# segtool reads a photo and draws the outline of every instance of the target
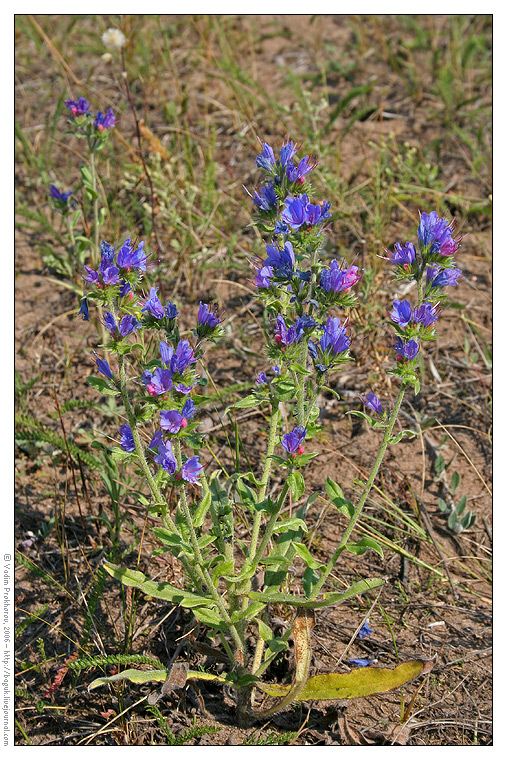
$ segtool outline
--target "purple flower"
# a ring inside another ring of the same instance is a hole
[[[267,171],[271,171],[275,165],[275,161],[273,149],[266,143],[263,143],[263,147],[261,153],[257,156],[255,160],[255,164],[259,167],[264,169]]]
[[[162,431],[158,430],[157,430],[152,437],[148,446],[148,448],[156,448],[161,444],[162,440],[162,435],[163,437]]]
[[[111,265],[114,259],[115,252],[113,246],[106,241],[102,241],[100,246],[101,256],[101,266],[107,267]]]
[[[118,330],[121,336],[125,337],[136,330],[141,324],[133,315],[127,314],[119,321]]]
[[[138,247],[134,251],[134,246],[131,239],[128,238],[118,252],[117,261],[117,266],[124,269],[136,268],[142,271],[146,271],[146,264],[147,256],[143,249],[144,246],[144,242],[140,242]]]
[[[273,373],[277,376],[280,376],[281,374],[281,370],[278,364],[272,367],[272,369]]]
[[[358,633],[358,638],[360,639],[364,639],[369,637],[372,632],[372,630],[369,624],[369,619],[366,619],[365,623],[364,624],[361,628]]]
[[[345,352],[350,346],[350,338],[346,333],[346,328],[341,326],[339,318],[335,317],[329,317],[326,324],[323,334],[319,342],[319,344],[323,353],[330,352],[333,356]]]
[[[309,160],[309,156],[307,154],[296,167],[290,160],[286,166],[286,175],[289,182],[304,181],[304,177],[311,172],[316,165],[316,163],[310,165]]]
[[[424,302],[422,305],[414,309],[413,314],[413,319],[415,323],[422,323],[424,327],[428,327],[432,325],[438,318],[438,307],[434,306],[428,302]]]
[[[330,268],[321,271],[320,285],[326,294],[331,291],[338,293],[347,290],[357,283],[362,277],[357,266],[352,266],[347,269],[341,269],[337,259],[330,262]]]
[[[179,313],[177,308],[175,305],[168,301],[166,308],[165,306],[165,311],[166,317],[170,320],[175,320],[177,317]]]
[[[293,141],[289,141],[286,145],[284,145],[280,151],[279,156],[280,154],[280,160],[282,168],[285,168],[288,163],[292,159],[296,152],[296,149],[293,143]]]
[[[266,251],[268,255],[264,263],[264,267],[269,267],[275,270],[282,270],[285,272],[291,273],[295,265],[295,256],[292,244],[287,240],[283,249],[279,249],[277,246],[268,244],[266,246]]]
[[[442,269],[438,266],[433,268],[428,267],[427,272],[427,283],[428,287],[433,288],[452,286],[457,286],[458,280],[462,274],[461,270],[457,268],[447,269]]]
[[[201,475],[204,469],[199,460],[199,456],[194,456],[186,460],[181,469],[181,474],[184,480],[191,483],[195,483]]]
[[[364,398],[360,393],[359,397],[365,406],[369,407],[373,411],[380,414],[384,411],[379,400],[373,392],[368,392]]]
[[[180,429],[186,427],[187,421],[185,417],[176,410],[162,410],[160,413],[160,427],[168,432],[172,434],[178,433]]]
[[[119,269],[115,266],[109,266],[103,269],[102,273],[104,285],[114,285],[118,284],[120,279],[119,274]]]
[[[254,191],[253,201],[256,206],[262,210],[269,212],[277,205],[277,197],[273,185],[269,184],[261,188],[261,193]]]
[[[65,103],[66,108],[70,110],[73,116],[80,116],[85,114],[89,112],[90,106],[89,102],[83,97],[79,97],[78,101],[70,100],[66,100]]]
[[[169,391],[172,387],[172,372],[168,369],[164,369],[157,367],[153,373],[147,370],[143,374],[141,379],[146,388],[147,392],[152,396],[162,395]]]
[[[297,197],[286,197],[285,206],[281,214],[282,220],[293,230],[299,229],[306,221],[306,208],[309,202],[308,196],[305,194]]]
[[[148,311],[151,315],[157,319],[161,319],[165,315],[164,309],[157,295],[158,288],[154,287],[151,287],[149,297],[145,300],[144,305],[141,311]]]
[[[82,315],[83,322],[84,321],[89,321],[89,317],[88,306],[86,297],[82,297],[80,309],[78,312],[78,316]]]
[[[385,252],[389,254],[389,261],[394,264],[405,266],[412,264],[415,260],[416,254],[415,249],[412,243],[406,242],[404,247],[401,243],[396,242],[394,246],[394,252],[391,252],[385,248]]]
[[[107,361],[101,359],[95,354],[96,360],[97,368],[99,372],[100,372],[112,380],[113,376],[111,370]]]
[[[129,425],[125,424],[120,426],[119,432],[121,436],[120,441],[120,445],[125,451],[131,452],[135,450],[135,445],[133,437],[132,431]]]
[[[166,343],[162,341],[159,346],[161,358],[163,363],[168,367],[170,366],[171,359],[174,353],[174,348]]]
[[[356,665],[360,668],[367,667],[376,661],[374,660],[362,659],[358,658],[356,659],[349,659],[349,661],[352,665]]]
[[[437,211],[434,211],[429,214],[423,212],[420,215],[420,221],[418,229],[418,237],[421,247],[431,254],[439,254],[445,256],[454,254],[460,246],[460,239],[453,239],[454,225],[453,221],[449,223],[446,219],[438,217]]]
[[[60,208],[66,208],[68,205],[68,199],[72,194],[72,190],[66,193],[58,190],[55,185],[51,184],[50,187],[50,194],[52,198],[56,201],[56,205]]]
[[[288,454],[294,455],[297,454],[302,454],[304,450],[303,443],[307,430],[302,426],[296,426],[291,432],[286,434],[282,437],[281,444]]]
[[[186,394],[190,393],[195,386],[195,384],[186,385],[182,383],[179,383],[173,387],[178,392],[182,394]]]
[[[94,121],[94,125],[100,132],[111,127],[115,126],[116,120],[113,111],[110,109],[108,109],[105,115],[100,110],[98,111]]]
[[[280,220],[279,219],[276,223],[274,230],[274,234],[279,234],[288,235],[289,231],[289,229],[288,225],[284,222]]]
[[[158,455],[155,454],[154,461],[170,474],[174,474],[176,469],[176,462],[171,443],[167,441],[168,442],[162,442],[158,447]]]
[[[323,200],[322,205],[316,205],[308,203],[306,207],[306,221],[309,225],[314,226],[322,221],[331,217],[329,210],[332,205],[328,202]]]
[[[257,270],[255,275],[254,282],[255,285],[260,288],[271,288],[271,279],[274,275],[274,271],[272,267],[263,266],[263,267]]]
[[[267,386],[269,382],[267,376],[265,372],[260,372],[257,376],[255,382],[260,385],[265,385]]]
[[[220,319],[217,315],[217,307],[210,307],[208,304],[200,302],[199,307],[197,321],[198,321],[197,328],[197,334],[199,338],[204,338],[211,335],[215,332],[215,328],[220,324]]]
[[[303,335],[304,325],[303,328],[299,317],[296,323],[288,328],[287,327],[283,316],[279,315],[275,321],[275,341],[278,345],[285,346],[300,342]]]
[[[400,337],[398,336],[393,346],[398,356],[398,361],[407,360],[411,360],[415,358],[419,351],[419,346],[416,340],[410,340],[406,342]]]
[[[174,373],[183,373],[191,364],[196,362],[192,348],[187,340],[180,340],[171,358],[170,363],[171,371]]]
[[[402,327],[406,327],[410,323],[412,316],[412,311],[411,306],[408,300],[395,300],[393,303],[393,310],[390,314],[391,319]]]
[[[100,277],[99,272],[85,265],[84,266],[84,267],[87,273],[86,277],[84,279],[88,282],[95,284],[99,282]]]
[[[110,332],[112,335],[116,330],[116,322],[112,313],[108,311],[109,312],[105,312],[103,320],[104,324]]]
[[[121,282],[121,286],[119,292],[119,296],[122,298],[128,293],[132,290],[132,288],[129,282],[122,278]]]

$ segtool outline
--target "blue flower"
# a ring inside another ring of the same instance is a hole
[[[358,633],[358,638],[360,639],[364,639],[369,637],[372,632],[372,630],[369,624],[369,619],[366,619],[365,623],[364,624],[360,629]]]
[[[264,267],[270,267],[276,270],[281,270],[284,272],[291,273],[295,265],[295,256],[292,244],[287,240],[283,249],[280,249],[275,245],[266,244],[266,251],[268,255],[264,263]]]
[[[453,286],[457,286],[460,277],[462,272],[459,268],[443,269],[439,266],[433,267],[435,268],[428,267],[427,272],[427,284],[431,289],[442,287]]]
[[[181,474],[184,480],[191,483],[195,483],[204,471],[203,467],[199,460],[199,456],[194,456],[186,460],[181,469]]]
[[[204,338],[210,336],[214,333],[216,328],[220,323],[220,319],[217,314],[217,307],[210,308],[208,304],[200,302],[199,307],[197,321],[198,321],[197,328],[197,334],[199,338]]]
[[[175,320],[177,317],[179,313],[177,308],[175,305],[168,301],[166,308],[165,306],[165,311],[166,317],[170,320]]]
[[[411,306],[408,300],[395,300],[393,303],[393,310],[390,315],[391,319],[402,327],[406,327],[410,323],[412,316],[412,311]]]
[[[152,374],[148,369],[142,375],[141,379],[146,388],[147,392],[152,396],[162,395],[168,392],[173,387],[172,376],[172,372],[168,369],[164,369],[157,367]]]
[[[310,173],[316,165],[316,163],[309,165],[309,156],[307,154],[296,167],[290,160],[285,167],[288,181],[292,183],[298,181],[301,183],[306,175]]]
[[[279,153],[280,157],[280,161],[282,168],[285,168],[288,163],[292,159],[296,152],[293,141],[289,141],[286,145],[283,146]]]
[[[286,434],[282,437],[281,444],[288,454],[293,455],[302,454],[304,450],[303,443],[307,430],[302,426],[296,426],[291,432]]]
[[[148,311],[151,315],[157,319],[161,319],[165,313],[164,308],[161,303],[157,296],[158,288],[154,287],[151,287],[149,297],[145,300],[144,305],[141,311]]]
[[[121,436],[120,441],[120,445],[125,451],[131,452],[135,450],[135,445],[133,437],[132,431],[129,425],[125,424],[120,426],[119,432]]]
[[[277,197],[273,185],[269,184],[261,188],[261,194],[254,190],[253,202],[259,208],[267,212],[271,211],[277,205]]]
[[[113,376],[111,370],[107,361],[101,359],[95,354],[96,360],[97,368],[99,372],[100,372],[112,380]]]
[[[273,267],[268,267],[264,266],[257,270],[253,281],[256,287],[269,289],[271,286],[271,279],[274,275],[274,271]]]
[[[425,327],[431,326],[438,318],[438,307],[435,306],[425,301],[422,305],[414,309],[413,314],[413,319],[415,323],[421,323]]]
[[[170,474],[174,474],[176,470],[176,462],[171,443],[167,441],[168,442],[162,442],[158,447],[158,455],[154,456],[154,461]]]
[[[256,384],[261,385],[265,385],[267,386],[269,382],[267,376],[265,372],[261,372],[257,375],[256,380]]]
[[[275,161],[273,149],[266,143],[264,141],[263,146],[261,153],[257,156],[255,160],[255,164],[259,167],[264,169],[267,171],[271,171],[275,165]]]
[[[419,346],[416,340],[410,340],[406,342],[400,337],[398,336],[393,346],[398,356],[398,360],[411,360],[415,358],[419,351]]]
[[[192,348],[187,340],[180,340],[171,358],[170,363],[171,371],[174,373],[182,373],[193,363],[197,361],[194,357],[193,349]]]
[[[105,115],[100,110],[98,111],[94,121],[94,125],[100,132],[111,127],[115,126],[116,120],[113,111],[110,109],[108,109]]]
[[[320,280],[320,285],[326,294],[331,291],[338,293],[347,290],[357,283],[362,277],[357,266],[352,266],[347,269],[341,269],[337,260],[331,260],[330,267],[322,270]]]
[[[82,297],[80,309],[78,312],[78,316],[82,315],[83,322],[84,321],[89,321],[89,317],[88,306],[86,297]]]
[[[306,208],[309,202],[308,196],[305,194],[297,197],[286,197],[285,206],[281,214],[282,219],[290,228],[294,230],[298,229],[307,221],[306,216]]]
[[[119,269],[115,266],[110,266],[105,268],[102,272],[103,281],[105,285],[114,285],[118,284],[120,280],[119,273]]]
[[[70,110],[73,116],[80,116],[88,113],[90,109],[90,105],[85,97],[79,97],[78,101],[70,100],[66,100],[65,103],[66,108]]]
[[[274,234],[279,234],[288,235],[289,231],[289,229],[288,225],[284,222],[280,220],[279,219],[276,223],[274,230]]]
[[[334,355],[342,353],[350,347],[350,338],[346,333],[346,328],[341,326],[339,318],[335,317],[329,317],[326,324],[324,331],[319,343],[323,353],[329,352]]]
[[[187,421],[185,417],[176,410],[162,410],[160,413],[160,427],[168,432],[172,434],[178,433],[180,429],[186,427]]]
[[[137,328],[142,325],[134,316],[130,314],[126,314],[120,321],[118,326],[118,330],[121,336],[124,337],[137,330]]]
[[[407,266],[415,262],[416,254],[415,248],[411,242],[406,242],[404,247],[401,243],[396,242],[394,246],[394,252],[384,249],[389,255],[389,259],[391,263],[403,266]]]
[[[381,414],[383,410],[381,403],[374,393],[370,392],[364,397],[359,393],[359,397],[365,406],[366,406],[375,412]]]
[[[50,195],[55,202],[55,207],[62,211],[68,211],[69,207],[69,199],[73,191],[71,190],[65,193],[58,190],[55,185],[51,184],[50,187]]]
[[[152,437],[148,446],[148,448],[156,448],[161,444],[162,440],[162,435],[163,437],[162,431],[158,430],[157,430]]]
[[[418,229],[418,238],[421,246],[428,254],[436,254],[447,256],[454,254],[460,246],[460,239],[453,239],[454,226],[454,222],[449,222],[443,218],[439,218],[437,212],[428,213],[420,213],[420,221]]]
[[[376,660],[371,660],[358,658],[356,659],[349,659],[349,663],[357,666],[360,668],[367,667],[376,662]]]
[[[110,332],[111,334],[115,332],[116,330],[116,322],[114,317],[112,313],[108,311],[104,313],[104,317],[103,320],[104,324]]]
[[[146,266],[147,256],[143,249],[145,245],[143,241],[139,243],[138,247],[134,250],[134,246],[131,239],[128,238],[118,252],[117,259],[117,267],[127,269],[136,268],[142,271],[146,271]]]

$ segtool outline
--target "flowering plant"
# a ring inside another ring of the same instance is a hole
[[[88,379],[98,391],[120,397],[126,415],[113,456],[137,468],[150,492],[139,499],[161,523],[153,531],[161,546],[159,552],[169,552],[180,562],[185,581],[181,588],[164,581],[154,582],[141,573],[106,562],[103,566],[113,577],[152,596],[188,608],[219,642],[230,666],[226,676],[185,670],[186,677],[225,682],[235,688],[241,721],[268,717],[295,700],[371,694],[399,685],[432,668],[422,660],[403,663],[395,669],[356,670],[351,673],[308,678],[311,655],[311,631],[315,611],[381,586],[384,578],[366,578],[339,592],[323,590],[343,551],[360,554],[370,549],[382,555],[382,547],[371,538],[350,539],[388,447],[413,431],[392,432],[408,386],[419,392],[418,360],[423,342],[433,340],[446,286],[455,285],[460,274],[452,258],[459,245],[453,226],[433,212],[420,214],[418,251],[412,243],[396,244],[393,253],[387,252],[396,280],[416,280],[417,303],[395,299],[389,317],[395,332],[394,348],[398,363],[391,373],[400,379],[400,391],[391,410],[371,392],[361,397],[368,412],[355,412],[384,433],[377,457],[356,505],[346,499],[339,485],[328,477],[325,490],[337,509],[349,519],[348,525],[327,564],[314,557],[305,543],[307,499],[304,472],[316,454],[310,443],[320,428],[318,398],[330,375],[352,361],[350,309],[358,304],[352,289],[361,280],[362,272],[335,259],[326,264],[321,254],[330,213],[330,203],[312,203],[308,176],[315,166],[308,155],[298,161],[292,140],[281,147],[278,158],[266,142],[255,162],[264,174],[264,184],[253,196],[256,226],[267,236],[265,257],[252,259],[254,284],[272,327],[266,339],[266,354],[272,367],[260,371],[249,394],[233,405],[237,410],[262,405],[269,411],[269,433],[260,471],[233,472],[212,471],[202,454],[204,434],[199,431],[199,409],[207,400],[199,391],[202,381],[197,372],[206,345],[222,335],[222,319],[215,306],[200,302],[192,335],[180,335],[177,306],[160,300],[156,286],[142,295],[140,290],[150,257],[143,244],[128,239],[116,248],[103,241],[100,262],[85,269],[89,298],[98,302],[106,334],[105,348],[112,363],[96,355],[98,376]],[[264,682],[271,663],[285,651],[291,634],[295,642],[296,670],[291,687]],[[163,680],[171,684],[171,671],[127,672],[95,680],[91,688],[112,680]],[[283,635],[277,635],[270,617],[270,605],[279,603],[296,610],[292,624]],[[264,711],[255,709],[256,688],[278,700]],[[304,567],[297,594],[287,590],[294,585],[292,565],[297,556]],[[254,631],[258,639],[254,651],[249,651],[247,635]],[[247,540],[238,531],[239,519],[249,527]],[[298,507],[293,514],[287,506],[289,494]],[[368,623],[361,628],[362,637],[370,634]],[[279,485],[272,479],[275,469],[282,479]],[[142,369],[136,375],[128,375],[135,365]],[[353,661],[361,667],[372,661]]]

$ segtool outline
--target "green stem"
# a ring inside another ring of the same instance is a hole
[[[94,255],[92,261],[92,267],[94,268],[98,265],[100,257],[99,238],[99,214],[98,209],[97,180],[95,160],[95,152],[91,147],[89,152],[90,160],[90,170],[92,181],[92,188],[95,194],[93,201],[93,222],[94,232],[93,247]]]
[[[275,511],[271,514],[267,524],[266,524],[261,542],[257,551],[254,557],[251,561],[253,566],[256,567],[262,557],[268,543],[271,538],[276,521],[283,506],[284,501],[289,489],[289,485],[287,479],[280,494]]]
[[[215,586],[207,568],[199,546],[196,532],[193,523],[186,495],[185,485],[183,481],[179,482],[180,499],[192,546],[197,564],[199,573],[202,577],[213,599],[217,605],[224,621],[227,625],[238,649],[243,653],[243,643],[236,627],[232,621],[221,596]],[[175,454],[178,468],[180,471],[182,466],[181,443],[177,438],[175,441]]]
[[[380,449],[367,482],[345,532],[338,546],[321,576],[312,593],[312,598],[316,597],[327,579],[340,555],[346,547],[346,544],[359,518],[365,503],[381,465],[384,456],[404,397],[406,386],[402,384],[390,419],[384,435]]]
[[[279,403],[275,403],[273,407],[270,423],[269,436],[263,474],[258,494],[258,505],[265,499],[268,486],[272,464],[272,456],[274,451],[278,426]],[[257,546],[262,518],[262,514],[259,510],[255,515],[253,524],[250,551],[250,559],[254,556],[257,550]]]

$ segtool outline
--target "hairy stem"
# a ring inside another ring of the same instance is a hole
[[[274,452],[275,445],[278,426],[279,403],[274,403],[271,417],[267,451],[266,454],[263,474],[258,494],[258,504],[260,504],[265,498],[269,482],[272,464],[272,456]],[[254,556],[257,550],[257,546],[262,518],[262,514],[259,510],[255,515],[253,524],[250,551],[250,560]]]
[[[368,480],[363,491],[347,528],[339,544],[322,574],[312,593],[312,598],[314,598],[320,593],[321,589],[328,577],[342,552],[345,548],[350,536],[361,513],[365,503],[381,465],[384,456],[404,397],[406,386],[402,384],[390,419],[383,438],[379,451]]]

